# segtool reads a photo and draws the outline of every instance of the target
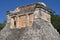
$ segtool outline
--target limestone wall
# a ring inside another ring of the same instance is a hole
[[[10,17],[10,28],[12,29],[19,28],[20,29],[28,26],[32,26],[33,20],[33,14],[31,13],[27,14],[26,14],[13,16]]]
[[[36,19],[36,20],[41,18],[42,19],[48,22],[51,22],[51,18],[50,14],[47,13],[50,13],[46,10],[41,8],[36,8],[34,12],[29,12],[31,13],[26,12],[28,13],[22,13],[24,14],[20,13],[23,15],[18,14],[18,16],[16,12],[15,15],[12,15],[8,16],[8,20],[10,16],[10,28],[13,28],[11,29],[15,28],[19,28],[19,29],[23,28],[27,26],[31,27],[33,23],[34,20]]]
[[[36,19],[40,19],[40,18],[48,22],[51,22],[51,17],[49,13],[48,15],[49,12],[43,9],[36,8],[36,10],[34,12],[34,18]]]
[[[42,15],[41,18],[49,22],[52,21],[49,19],[51,19],[50,15],[45,13],[46,12],[41,11]]]

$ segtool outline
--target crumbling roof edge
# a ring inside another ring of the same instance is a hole
[[[33,3],[26,5],[19,7],[18,7],[13,11],[7,11],[10,13],[16,13],[16,10],[22,8],[34,5],[36,6],[36,4],[40,4],[46,8],[44,9],[46,9],[51,12],[52,12],[52,10],[46,6],[45,6],[41,4],[43,2],[35,2],[37,3]]]

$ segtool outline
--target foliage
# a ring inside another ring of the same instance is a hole
[[[0,23],[0,31],[5,25]]]
[[[60,33],[60,16],[58,15],[56,15],[52,14],[51,17],[51,22],[55,28],[56,28],[59,33]]]
[[[4,23],[0,23],[0,30],[3,29],[6,23],[6,20]]]

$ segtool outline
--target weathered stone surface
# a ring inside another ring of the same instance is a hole
[[[52,27],[51,21],[51,17],[49,13],[52,11],[46,7],[44,3],[43,4],[37,3],[35,4],[26,6],[19,8],[18,7],[15,11],[9,12],[8,13],[10,14],[7,14],[7,22],[5,27],[1,30],[0,35],[0,40],[60,40],[59,34],[53,26]],[[34,5],[35,5],[35,6],[34,7]],[[31,14],[33,15],[30,15]],[[26,21],[25,22],[25,20],[26,20]],[[19,30],[19,28],[20,28],[20,29]]]
[[[59,33],[56,31],[56,29],[53,28],[52,24],[46,21],[42,20],[42,19],[39,19],[39,20],[38,19],[34,21],[32,27],[26,27],[21,29],[10,29],[8,23],[5,28],[3,28],[3,30],[1,30],[1,32],[0,32],[0,40],[60,40]],[[38,21],[37,20],[38,20]]]

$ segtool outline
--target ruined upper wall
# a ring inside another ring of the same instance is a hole
[[[41,8],[49,12],[50,14],[52,12],[44,3],[40,2],[36,3],[35,3],[28,5],[16,8],[14,11],[8,11],[8,13],[13,14],[21,13],[32,12],[37,8]]]
[[[47,8],[47,7],[44,3],[40,4],[42,3],[33,3],[35,4],[31,4],[26,6],[16,8],[15,10],[11,12],[12,11],[8,12],[7,19],[11,21],[8,21],[9,24],[10,22],[10,28],[20,28],[28,26],[32,26],[34,20],[36,23],[36,21],[40,21],[40,19],[42,19],[48,22],[51,22],[50,18],[51,20],[51,16],[48,14],[52,11],[51,10]]]

